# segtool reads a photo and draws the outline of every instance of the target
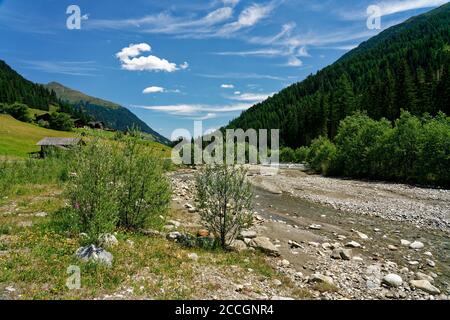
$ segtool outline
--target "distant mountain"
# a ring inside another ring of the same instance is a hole
[[[306,79],[287,88],[263,102],[256,105],[242,113],[239,117],[230,122],[228,128],[280,129],[281,144],[294,147],[308,144],[319,135],[334,137],[340,121],[357,110],[366,111],[369,116],[375,119],[386,118],[393,120],[397,119],[402,108],[418,115],[425,113],[435,114],[440,111],[450,114],[450,3],[429,12],[412,18],[383,32],[363,43],[357,48],[349,52],[333,64]]]
[[[73,90],[55,82],[51,82],[45,86],[51,91],[55,92],[57,97],[63,101],[68,102],[78,108],[83,109],[86,113],[94,118],[98,121],[102,121],[110,128],[123,131],[134,126],[138,128],[143,132],[147,133],[154,137],[155,140],[166,145],[170,143],[170,141],[152,129],[129,110],[115,103],[89,96],[79,91]]]
[[[58,103],[56,95],[48,90],[43,86],[29,81],[24,78],[5,63],[4,61],[0,60],[0,103],[4,103],[11,104],[16,102],[23,103],[35,109],[48,110],[50,105]]]

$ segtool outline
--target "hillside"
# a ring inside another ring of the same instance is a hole
[[[55,94],[45,88],[44,86],[28,81],[7,65],[4,61],[0,60],[0,103],[6,103],[11,104],[17,102],[23,103],[32,108],[44,110],[49,110],[49,106],[52,104],[57,104],[57,99]]]
[[[392,121],[399,117],[402,108],[416,115],[421,115],[426,112],[432,114],[442,111],[449,114],[450,108],[450,3],[420,16],[414,17],[401,24],[387,29],[346,54],[339,60],[303,81],[290,86],[274,96],[244,112],[229,124],[228,128],[281,129],[281,143],[286,146],[297,147],[310,144],[311,140],[320,135],[326,135],[331,138],[335,137],[340,120],[358,110],[365,111],[371,118],[378,119],[384,117]]]
[[[6,156],[11,157],[27,157],[29,153],[39,151],[39,147],[35,144],[45,137],[72,137],[76,135],[76,133],[63,132],[46,129],[35,125],[18,121],[8,115],[0,115],[0,157]]]
[[[89,96],[83,93],[66,87],[56,82],[51,82],[45,86],[50,90],[54,91],[59,99],[66,101],[85,111],[89,115],[93,117],[98,121],[102,121],[109,127],[118,130],[124,131],[133,126],[137,126],[142,131],[149,134],[154,137],[156,141],[167,145],[170,141],[152,129],[129,110],[117,104],[97,98]]]

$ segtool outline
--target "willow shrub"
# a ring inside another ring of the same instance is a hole
[[[197,188],[196,197],[196,201],[200,214],[202,220],[206,227],[212,232],[222,248],[225,248],[232,243],[242,229],[250,226],[252,222],[251,206],[253,195],[249,183],[245,181],[246,174],[246,170],[242,167],[231,165],[207,165],[196,175],[196,184]]]
[[[71,203],[72,209],[76,214],[79,230],[87,234],[90,242],[96,242],[101,234],[112,232],[118,227],[125,228],[130,230],[144,228],[166,213],[170,200],[171,193],[169,184],[163,173],[161,162],[148,153],[137,137],[133,135],[127,135],[118,142],[114,142],[97,139],[80,148],[76,154],[76,161],[71,171],[72,178],[68,184],[66,192]]]

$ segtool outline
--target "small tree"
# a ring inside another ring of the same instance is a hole
[[[196,177],[197,190],[196,195],[196,201],[202,220],[206,226],[219,241],[222,248],[226,248],[236,237],[242,229],[251,225],[252,221],[251,204],[253,196],[249,183],[245,181],[246,171],[243,167],[239,167],[232,165],[206,165]]]
[[[125,144],[116,165],[119,169],[118,190],[118,204],[119,226],[129,229],[138,229],[146,226],[153,220],[167,211],[171,196],[170,186],[167,180],[163,175],[162,162],[145,149],[140,141],[140,132],[133,130],[120,140]]]
[[[52,112],[50,116],[49,123],[50,128],[55,130],[66,131],[70,131],[73,129],[74,125],[73,121],[70,116],[69,114],[65,113]]]
[[[75,174],[71,180],[67,187],[67,195],[70,200],[73,209],[77,214],[80,225],[80,230],[88,235],[89,241],[96,243],[100,235],[104,233],[112,232],[116,226],[117,218],[117,192],[116,183],[117,177],[115,156],[112,147],[105,142],[100,140],[96,140],[76,152],[76,160],[72,169]]]

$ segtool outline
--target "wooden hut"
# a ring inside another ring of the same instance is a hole
[[[47,152],[53,149],[68,149],[74,147],[78,145],[83,145],[84,141],[80,138],[66,138],[50,137],[46,137],[37,143],[37,145],[41,147],[40,153],[41,157],[44,157]]]

